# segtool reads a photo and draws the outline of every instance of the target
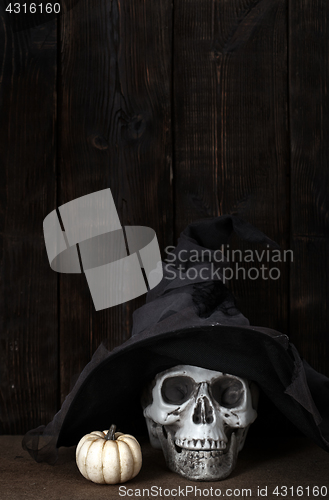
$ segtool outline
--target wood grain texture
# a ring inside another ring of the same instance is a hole
[[[44,243],[42,224],[44,218],[53,208],[56,195],[56,175],[55,164],[56,156],[55,131],[56,109],[56,21],[30,30],[13,33],[10,24],[1,11],[0,35],[1,165],[1,313],[1,374],[0,397],[1,416],[0,433],[22,433],[30,428],[49,421],[57,408],[58,346],[57,301],[57,277],[50,269]]]
[[[329,200],[328,196],[329,176],[328,164],[329,160],[328,136],[329,132],[329,98],[328,94],[329,76],[329,4],[318,0],[296,2],[290,0],[289,29],[290,34],[289,47],[291,149],[292,153],[291,170],[291,214],[292,246],[295,258],[294,264],[291,268],[291,333],[293,340],[303,355],[313,367],[329,375],[328,350],[329,290],[328,281],[329,261]]]
[[[61,173],[60,204],[102,189],[111,188],[122,225],[146,225],[156,230],[161,248],[172,242],[171,131],[171,3],[166,1],[109,0],[95,1],[82,0],[63,17],[62,27],[61,116],[61,152],[60,169]],[[131,336],[132,311],[144,301],[145,297],[95,313],[85,276],[61,275],[61,398],[69,391],[69,381],[73,374],[80,372],[100,342],[106,341],[111,349]]]
[[[229,2],[178,0],[175,4],[174,52],[175,170],[176,229],[178,234],[188,222],[198,219],[230,213],[235,214],[253,224],[285,248],[288,241],[289,220],[288,201],[289,185],[287,179],[289,164],[289,150],[287,128],[287,4],[284,0],[258,1],[234,0]],[[279,266],[281,274],[280,280],[232,280],[231,285],[238,299],[240,307],[253,324],[277,328],[286,332],[288,319],[288,267],[284,264]],[[262,248],[235,241],[231,248],[251,249]],[[259,267],[256,262],[248,266],[243,263],[246,268]],[[263,262],[270,268],[271,263]]]
[[[43,238],[42,221],[54,208],[84,195],[110,187],[122,225],[146,225],[156,230],[161,250],[176,242],[180,231],[192,221],[231,212],[255,225],[280,244],[282,249],[294,249],[294,262],[273,265],[281,270],[280,280],[239,280],[228,283],[237,296],[240,308],[253,324],[272,327],[289,334],[296,347],[313,367],[329,376],[328,354],[329,244],[328,159],[329,109],[328,92],[329,70],[329,5],[323,0],[107,0],[72,0],[60,23],[58,45],[56,21],[13,34],[8,16],[0,9],[0,124],[1,128],[0,241],[1,314],[0,351],[0,433],[20,433],[51,420],[75,379],[102,341],[111,349],[131,336],[132,312],[146,301],[144,297],[96,313],[84,274],[56,274],[49,266]],[[234,240],[230,249],[263,249]],[[259,262],[244,267],[260,267]]]

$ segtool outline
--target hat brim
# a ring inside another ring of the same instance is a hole
[[[266,395],[275,405],[298,429],[324,449],[329,450],[329,438],[324,432],[329,426],[329,410],[320,416],[317,404],[329,399],[329,385],[325,383],[323,387],[324,394],[318,388],[315,398],[311,396],[312,378],[314,374],[322,377],[309,367],[306,372],[297,352],[288,341],[288,337],[270,329],[245,326],[228,326],[215,324],[181,329],[157,334],[146,332],[132,338],[109,354],[105,359],[95,366],[91,363],[90,372],[84,371],[84,380],[66,403],[65,417],[62,421],[56,447],[75,445],[83,435],[96,429],[106,429],[114,423],[126,432],[140,434],[145,428],[140,399],[142,389],[157,373],[177,365],[192,365],[236,375],[255,382]],[[324,376],[322,381],[329,382]]]

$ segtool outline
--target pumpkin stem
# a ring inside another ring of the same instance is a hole
[[[112,424],[110,428],[105,437],[106,440],[115,440],[115,437],[116,425]]]

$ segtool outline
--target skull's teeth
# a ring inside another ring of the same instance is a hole
[[[186,439],[176,439],[175,442],[176,445],[182,448],[193,450],[222,450],[226,449],[226,444],[223,440],[203,439],[194,439],[190,440]]]

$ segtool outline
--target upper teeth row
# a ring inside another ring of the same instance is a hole
[[[176,445],[183,448],[191,449],[216,450],[222,450],[226,448],[226,444],[224,441],[209,439],[202,439],[194,440],[196,439],[191,440],[183,439],[176,439],[175,442]]]

